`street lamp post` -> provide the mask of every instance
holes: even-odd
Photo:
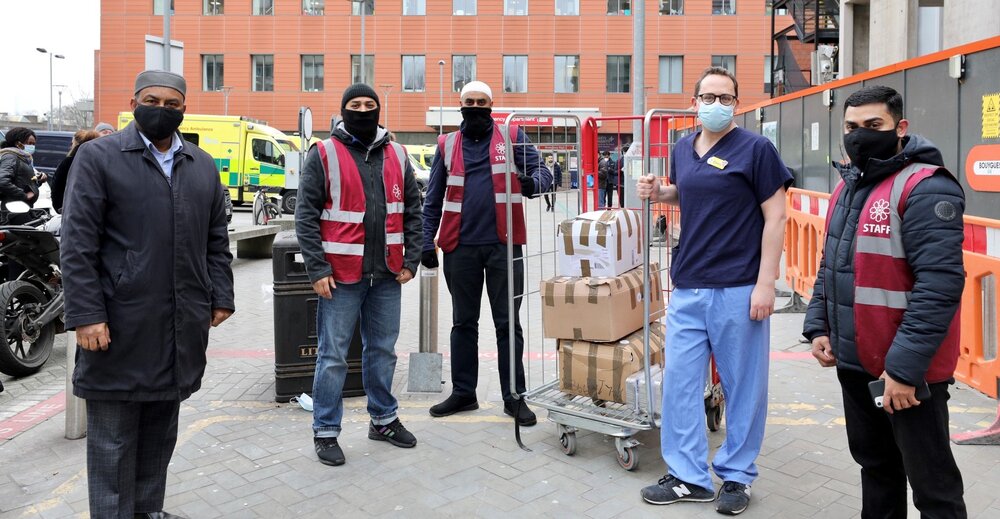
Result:
[[[444,74],[443,69],[445,62],[443,59],[438,61],[439,69],[439,136],[443,135],[443,78]]]
[[[49,84],[50,104],[48,116],[47,118],[48,130],[52,131],[53,101],[53,97],[52,93],[53,87],[53,58],[62,59],[66,58],[62,55],[53,53],[43,48],[35,48],[38,52],[49,55],[49,73]]]
[[[224,85],[219,88],[222,90],[224,97],[224,115],[228,115],[228,98],[233,88],[232,86],[226,86]]]
[[[385,125],[386,129],[391,130],[390,125],[389,98],[391,91],[394,85],[390,84],[382,84],[378,86],[380,86],[383,90],[385,100],[384,101],[386,109],[386,120]]]
[[[63,88],[67,85],[55,85],[53,86],[59,88],[58,93],[58,130],[61,131],[63,130],[62,101]]]

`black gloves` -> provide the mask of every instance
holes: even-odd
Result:
[[[432,250],[423,251],[421,258],[421,264],[426,268],[431,269],[439,267],[439,263],[436,251],[432,249]]]
[[[529,198],[533,197],[536,193],[536,185],[534,179],[531,177],[526,175],[524,176],[520,176],[519,179],[521,186],[521,192],[523,196]]]

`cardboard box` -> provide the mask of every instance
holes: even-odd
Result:
[[[646,384],[645,371],[641,369],[626,379],[626,404],[631,408],[639,412],[644,412],[650,409],[647,403],[648,399]],[[652,416],[657,417],[661,416],[662,404],[662,392],[663,370],[661,366],[657,365],[653,365],[650,369],[650,377],[653,383],[653,399]]]
[[[596,341],[616,341],[643,327],[643,268],[639,267],[617,277],[556,277],[540,282],[544,335],[548,338]],[[649,321],[657,320],[664,315],[664,301],[658,263],[651,264],[653,274],[650,281],[650,308]]]
[[[561,222],[557,231],[557,274],[563,276],[586,277],[613,277],[623,274],[641,264],[643,248],[640,213],[634,210],[621,209],[594,211],[580,214],[574,218]]]
[[[626,378],[644,367],[643,333],[641,329],[616,343],[598,343],[586,341],[558,339],[560,390],[567,393],[610,402],[626,403]],[[662,364],[664,341],[664,325],[658,322],[650,327],[650,347],[653,364]]]

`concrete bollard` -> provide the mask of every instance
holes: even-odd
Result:
[[[75,367],[75,354],[77,347],[74,331],[65,332],[66,340],[66,386],[65,425],[65,438],[71,440],[82,439],[87,435],[86,415],[86,401],[73,395],[72,378]]]

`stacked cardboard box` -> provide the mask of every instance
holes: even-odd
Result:
[[[638,211],[630,210],[607,210],[585,213],[561,223],[559,227],[557,269],[559,276],[541,282],[540,290],[543,301],[543,325],[546,337],[558,339],[560,390],[598,400],[626,403],[626,379],[644,367],[643,325],[647,322],[657,322],[651,326],[649,343],[652,364],[661,364],[665,328],[658,321],[665,311],[658,264],[651,265],[650,294],[644,294],[642,260],[642,233]],[[648,298],[649,314],[644,313],[644,302]]]

